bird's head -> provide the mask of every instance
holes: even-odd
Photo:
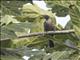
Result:
[[[43,15],[43,16],[47,21],[49,18],[49,16],[47,15]]]

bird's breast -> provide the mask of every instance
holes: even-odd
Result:
[[[48,22],[44,22],[44,31],[54,31],[54,27],[52,23]]]

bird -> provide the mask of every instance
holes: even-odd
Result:
[[[55,29],[51,20],[52,19],[48,19],[51,18],[47,15],[45,15],[44,18],[45,18],[44,25],[44,31],[55,31]]]
[[[45,15],[43,16],[45,20],[44,23],[44,31],[46,32],[51,31],[55,31],[55,28],[49,16],[47,15]],[[53,46],[54,48],[54,43],[50,38],[48,41],[48,47],[52,48]],[[50,35],[50,36],[54,36],[52,35],[54,34]]]

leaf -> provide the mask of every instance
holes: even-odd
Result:
[[[57,60],[62,60],[69,59],[70,54],[74,53],[72,52],[74,51],[55,51],[57,52],[53,52],[52,55],[52,59]]]
[[[71,20],[66,24],[65,28],[66,30],[71,29],[73,29],[72,21]]]
[[[72,41],[68,40],[66,40],[64,44],[65,44],[70,47],[73,48],[77,48],[77,47]]]
[[[79,6],[80,2],[79,0],[72,1],[70,0],[66,1],[60,0],[61,1],[56,0],[58,1],[54,1],[50,0],[52,1],[46,0],[48,1],[45,0],[49,7],[51,7],[53,12],[54,14],[54,12],[58,14],[55,15],[59,16],[63,16],[63,17],[67,15],[68,13],[69,15],[69,7],[70,5],[74,5],[78,4]]]
[[[5,14],[17,16],[20,15],[20,10],[23,4],[27,3],[31,3],[31,1],[27,0],[28,1],[23,0],[25,1],[5,1],[7,0],[3,1],[5,0],[1,1],[1,11],[2,11],[1,15],[5,15]]]
[[[21,60],[23,59],[18,57],[12,56],[1,56],[1,60]]]
[[[21,22],[19,23],[15,23],[5,26],[6,27],[11,30],[15,32],[24,32],[26,28],[27,29],[30,29],[38,26],[34,26],[36,25],[34,23],[26,22]]]
[[[4,27],[1,27],[0,30],[1,35],[0,33],[1,38],[0,36],[1,41],[3,39],[8,39],[8,38],[12,39],[17,38],[16,34],[12,31]]]
[[[64,16],[68,15],[69,11],[69,9],[61,5],[57,5],[59,4],[55,5],[52,7],[52,11],[54,14],[55,12],[57,16],[62,17],[66,17]]]
[[[22,60],[21,55],[17,53],[14,49],[10,48],[1,48],[0,53],[1,51],[1,58],[0,59],[3,60]]]
[[[6,15],[2,17],[1,20],[1,25],[5,24],[6,25],[10,24],[11,22],[14,23],[20,23],[10,15]]]
[[[79,5],[74,5],[71,10],[71,8],[70,7],[70,12],[71,20],[73,25],[73,29],[74,29],[78,39],[80,40],[79,36],[80,38],[80,19],[79,15],[80,17],[80,12],[78,6]]]
[[[42,19],[43,15],[47,15],[51,17],[52,18],[54,22],[53,21],[54,25],[56,23],[53,13],[51,11],[47,11],[40,8],[36,5],[34,4],[35,5],[29,4],[24,4],[22,8],[22,12],[21,16],[24,18],[30,18],[28,19],[40,17],[39,18],[41,17]],[[34,20],[36,19],[31,19]]]
[[[37,27],[37,25],[35,26],[35,24],[34,23],[30,23],[30,22],[13,23],[13,24],[9,24],[9,25],[4,26],[1,28],[1,37],[2,37],[2,40],[4,38],[5,39],[5,38],[12,38],[13,36],[15,36],[15,32],[17,34],[17,37],[18,35],[24,35],[28,33],[30,33],[29,30]],[[12,36],[12,37],[11,37]]]

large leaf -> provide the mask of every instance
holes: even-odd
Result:
[[[1,55],[0,53],[1,57],[0,59],[3,60],[22,60],[21,55],[17,53],[14,49],[6,48],[2,48],[0,49]]]
[[[52,7],[52,11],[54,14],[55,12],[57,16],[62,17],[66,16],[69,12],[69,9],[61,5],[55,5]]]
[[[20,23],[10,15],[6,15],[2,17],[0,23],[1,21],[1,25],[5,25],[3,24],[7,25],[11,23]]]
[[[11,24],[1,27],[1,39],[5,38],[3,39],[8,38],[13,38],[11,37],[15,36],[15,32],[21,32],[23,33],[17,35],[21,35],[22,34],[23,35],[27,34],[29,30],[37,27],[37,26],[34,25],[34,23],[24,22],[25,23],[21,22],[23,23],[15,23]],[[30,32],[29,31],[29,33],[30,33]],[[26,34],[23,34],[24,33]]]
[[[26,22],[21,22],[19,23],[15,23],[8,25],[4,26],[7,28],[15,32],[25,32],[25,30],[30,29],[37,27],[37,25],[36,27],[34,23]]]
[[[52,59],[57,60],[62,60],[69,59],[69,57],[68,59],[69,55],[73,52],[71,51],[57,51],[52,54]],[[55,59],[55,57],[56,57],[56,58]]]
[[[11,38],[9,39],[17,38],[16,34],[12,31],[4,27],[1,27],[0,30],[1,35],[0,33],[0,39],[6,39]]]
[[[68,27],[68,29],[74,29],[77,35],[79,35],[76,38],[80,39],[79,37],[80,37],[80,29],[79,29],[80,28],[80,23],[79,22],[80,22],[80,17],[79,16],[80,16],[80,1],[76,0],[76,1],[63,1],[63,0],[60,0],[60,1],[47,1],[45,0],[47,4],[49,4],[49,7],[51,7],[53,12],[58,13],[56,14],[57,16],[64,16],[68,14],[70,14],[70,17],[71,17],[71,23],[66,25]],[[71,25],[69,26],[69,25]],[[67,25],[68,25],[68,26]],[[71,26],[71,27],[70,27]]]
[[[48,6],[52,8],[52,12],[55,12],[57,16],[62,16],[60,17],[64,16],[63,17],[67,15],[68,13],[69,15],[69,7],[68,9],[69,5],[71,5],[72,3],[72,5],[77,3],[80,4],[78,2],[80,1],[76,0],[75,1],[69,0],[66,1],[60,0],[61,1],[57,0],[58,1],[50,0],[52,1],[46,0],[48,1],[45,0],[48,5]]]
[[[56,22],[54,16],[51,11],[47,11],[40,8],[36,5],[34,4],[35,5],[29,4],[24,4],[22,8],[22,15],[21,15],[24,21],[24,17],[25,18],[33,20],[36,20],[34,19],[38,17],[39,18],[43,18],[43,15],[49,15],[52,19],[54,22],[53,21],[54,25]],[[33,19],[31,19],[31,18],[32,18]],[[27,19],[25,19],[25,20],[26,20]]]
[[[21,8],[23,4],[27,3],[31,3],[32,2],[28,0],[26,1],[15,1],[17,0],[13,1],[8,1],[4,0],[6,1],[2,0],[1,3],[2,16],[3,15],[7,14],[12,15],[17,15],[15,16],[20,15],[20,8]]]
[[[38,15],[49,15],[51,16],[52,14],[51,11],[47,11],[40,8],[38,6],[34,4],[35,5],[29,4],[24,4],[22,10],[23,13],[34,13]],[[47,13],[46,14],[46,12],[47,12]],[[34,17],[34,16],[33,15],[33,17]],[[50,14],[51,14],[51,15],[50,15]]]
[[[73,6],[70,8],[70,13],[71,19],[73,26],[74,30],[75,28],[75,33],[76,33],[78,38],[80,39],[80,16],[79,18],[80,14],[80,9],[78,5],[77,4]]]

